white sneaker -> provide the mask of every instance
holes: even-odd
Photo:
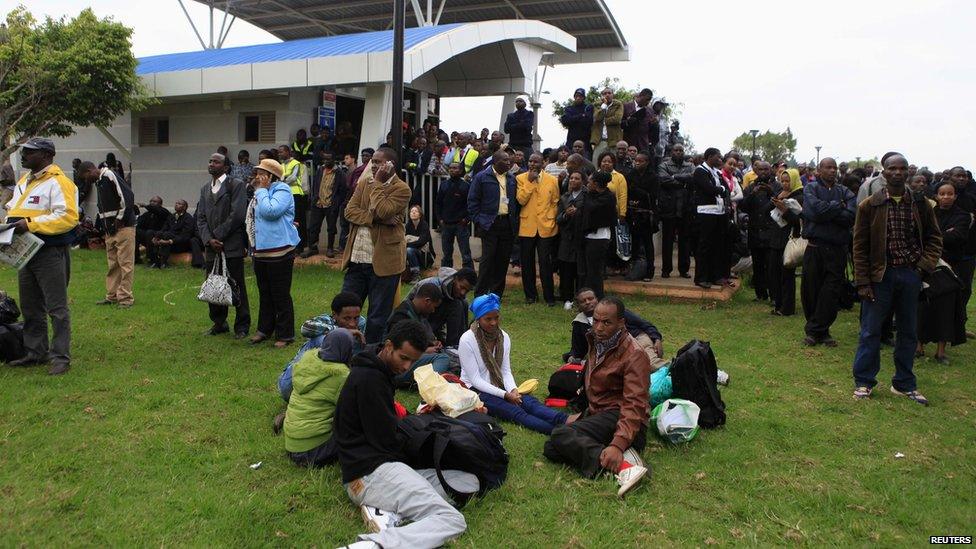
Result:
[[[573,304],[571,301],[568,301],[564,302],[564,310],[568,311],[572,310],[573,306]]]
[[[622,498],[628,492],[637,485],[642,478],[649,472],[646,467],[638,465],[633,465],[617,473],[616,477],[619,487],[617,495]]]
[[[339,549],[382,549],[379,545],[372,541],[368,540],[361,540],[348,545],[340,547]]]
[[[643,466],[645,465],[639,453],[631,447],[624,451],[622,455],[624,460],[632,465],[637,466]]]
[[[392,512],[384,511],[372,506],[360,505],[361,513],[370,533],[377,533],[385,529],[395,527],[400,520],[399,516]]]
[[[719,369],[717,372],[717,380],[716,380],[719,385],[728,386],[730,381],[730,377],[728,373],[724,371]]]

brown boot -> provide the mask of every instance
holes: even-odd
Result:
[[[272,430],[274,434],[277,435],[281,434],[283,427],[284,422],[286,413],[284,412],[277,414],[273,420]]]

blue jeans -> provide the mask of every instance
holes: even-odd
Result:
[[[431,364],[435,372],[441,374],[449,371],[450,367],[450,357],[445,353],[429,353],[423,355],[413,364],[409,370],[394,377],[395,384],[402,387],[415,385],[413,374],[418,367]]]
[[[299,361],[307,350],[320,348],[325,336],[325,334],[307,340],[287,365],[280,375],[278,381],[278,386],[281,396],[285,402],[288,402],[293,389],[292,380],[292,374],[294,365]]]
[[[913,372],[913,363],[917,342],[917,313],[918,299],[921,286],[921,276],[910,267],[888,267],[881,282],[872,284],[875,300],[862,302],[861,326],[858,346],[853,363],[853,378],[856,386],[874,387],[877,383],[876,377],[880,369],[880,341],[883,322],[892,309],[897,319],[897,333],[894,355],[895,374],[892,380],[892,387],[903,392],[916,390],[916,378]]]
[[[530,395],[522,395],[522,405],[518,406],[503,399],[487,393],[479,392],[479,396],[487,408],[490,415],[506,421],[511,421],[538,432],[549,435],[555,427],[565,424],[567,419],[567,415],[547,407]]]
[[[399,273],[387,276],[376,276],[372,264],[354,263],[350,262],[343,281],[342,291],[347,291],[356,294],[361,300],[369,302],[365,337],[367,344],[378,343],[382,341],[386,323],[392,312],[393,304],[400,278]]]
[[[420,249],[407,247],[406,250],[407,265],[411,271],[419,271],[422,267],[423,252]]]
[[[452,224],[443,223],[441,230],[442,251],[443,255],[440,266],[453,268],[454,242],[456,239],[462,259],[462,266],[468,268],[474,269],[474,265],[471,254],[470,247],[470,225],[466,224],[462,225],[458,223]]]

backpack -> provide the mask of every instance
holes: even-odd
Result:
[[[548,383],[549,397],[545,400],[545,405],[551,407],[569,407],[580,410],[585,402],[585,394],[583,390],[585,371],[584,365],[570,363],[563,366],[551,375]]]
[[[0,324],[9,324],[17,322],[20,316],[21,312],[15,300],[6,293],[0,290]]]
[[[506,481],[509,458],[501,442],[504,433],[494,420],[476,412],[467,412],[467,419],[451,418],[439,412],[406,416],[398,422],[398,433],[405,440],[404,449],[410,466],[416,469],[433,468],[443,488],[459,507],[463,507],[474,495],[482,496],[489,490],[500,487]],[[480,486],[477,493],[461,493],[449,485],[443,475],[445,469],[460,470],[477,476]]]
[[[680,349],[673,360],[670,369],[670,375],[672,383],[672,398],[690,400],[701,408],[698,422],[701,427],[712,428],[726,424],[725,406],[717,386],[717,365],[709,343],[698,340],[692,340]]]
[[[23,345],[23,323],[12,324],[0,325],[0,362],[8,362],[22,358],[27,355]]]

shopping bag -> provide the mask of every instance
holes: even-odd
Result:
[[[699,429],[698,420],[700,409],[694,402],[681,399],[667,399],[652,410],[651,419],[656,425],[659,434],[670,442],[676,444],[692,440],[697,434]]]
[[[432,365],[428,364],[414,369],[414,378],[417,384],[419,394],[428,405],[437,407],[447,416],[455,418],[462,414],[484,406],[477,393],[465,388],[458,384],[448,382],[439,374],[434,371]]]
[[[792,269],[802,265],[805,252],[808,244],[806,239],[801,237],[793,237],[791,236],[786,245],[783,257],[783,264],[785,268]]]
[[[230,307],[234,304],[234,293],[227,272],[226,259],[224,253],[220,252],[214,262],[213,267],[207,278],[203,284],[196,299],[215,305]]]

